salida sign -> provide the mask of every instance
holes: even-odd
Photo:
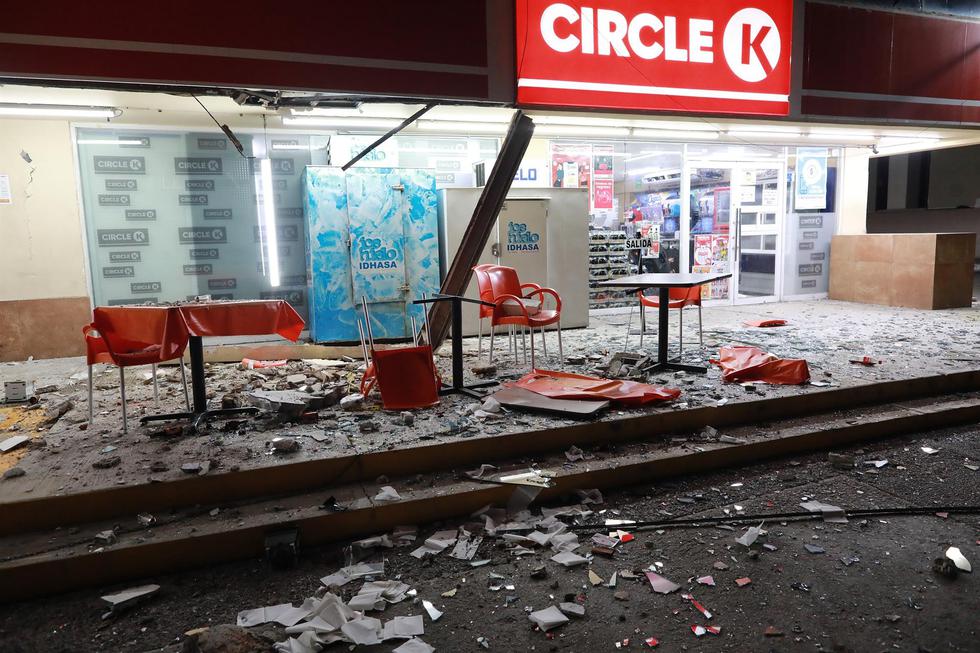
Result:
[[[786,115],[789,109],[792,0],[657,0],[517,0],[518,100],[520,104],[771,115]]]

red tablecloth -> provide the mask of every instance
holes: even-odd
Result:
[[[167,360],[181,356],[187,344],[188,336],[232,336],[278,334],[292,341],[297,340],[305,324],[303,320],[287,302],[282,300],[257,300],[251,301],[192,304],[174,306],[147,307],[139,306],[97,307],[94,312],[96,328],[112,343],[113,338],[161,345],[164,357],[159,360]]]
[[[305,325],[304,321],[285,300],[257,300],[235,302],[188,304],[177,307],[185,323],[189,334],[199,336],[233,336],[278,334],[291,341],[296,341]]]

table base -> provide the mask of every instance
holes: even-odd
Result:
[[[259,409],[255,407],[241,407],[237,408],[208,409],[202,412],[185,412],[166,414],[151,415],[140,418],[140,423],[144,424],[151,421],[159,421],[190,420],[190,425],[192,430],[196,430],[202,422],[212,418],[222,418],[227,416],[258,413]]]
[[[443,384],[437,393],[441,396],[445,396],[451,394],[464,394],[478,400],[482,400],[486,398],[486,393],[480,391],[477,389],[500,384],[497,380],[493,380],[464,385],[453,385]]]

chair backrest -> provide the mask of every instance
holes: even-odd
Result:
[[[390,410],[402,410],[432,406],[439,402],[439,381],[434,364],[431,347],[427,345],[383,350],[372,350],[374,372],[384,408]]]
[[[690,288],[671,288],[669,292],[670,301],[684,301],[686,305],[701,305],[701,286],[695,286]]]
[[[480,264],[472,268],[475,274],[478,286],[479,298],[484,301],[493,302],[494,297],[489,276],[487,274],[488,269],[495,267],[493,264]],[[485,306],[479,306],[479,312],[480,318],[492,317],[493,313],[493,307]]]
[[[510,294],[518,297],[522,297],[521,285],[516,269],[505,266],[490,266],[486,271],[494,297]]]
[[[96,329],[94,324],[89,324],[82,327],[82,332],[85,339],[87,364],[92,365],[99,363],[111,363],[113,362],[105,341]]]

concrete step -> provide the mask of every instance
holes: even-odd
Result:
[[[61,528],[0,537],[0,602],[144,577],[219,562],[263,556],[266,535],[284,528],[299,528],[301,547],[387,532],[399,525],[423,524],[469,515],[489,504],[505,504],[515,487],[475,482],[453,471],[439,470],[426,475],[392,476],[388,482],[402,495],[399,502],[376,502],[377,483],[348,482],[278,497],[230,502],[211,501],[187,510],[156,514],[156,524],[149,528],[137,525],[135,511],[124,520],[95,520],[73,528]],[[669,477],[752,463],[760,460],[891,436],[980,421],[980,391],[893,403],[888,402],[803,417],[796,416],[722,429],[739,443],[700,440],[697,436],[624,441],[610,452],[570,465],[561,448],[534,457],[538,467],[555,471],[555,485],[538,496],[540,501],[557,499],[583,488],[607,488],[657,481]],[[93,546],[95,534],[118,526],[118,541],[110,545]],[[527,468],[529,459],[498,460],[501,468]],[[338,511],[323,508],[329,497],[346,509]]]

